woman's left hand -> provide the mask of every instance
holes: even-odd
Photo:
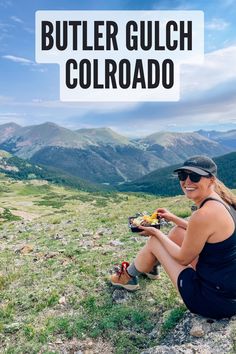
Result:
[[[149,227],[147,227],[140,225],[139,228],[140,229],[144,230],[138,233],[143,236],[148,236],[146,237],[151,236],[158,237],[158,234],[159,230],[151,226]]]

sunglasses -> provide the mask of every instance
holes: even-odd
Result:
[[[179,171],[178,173],[178,177],[180,181],[185,181],[188,176],[191,181],[196,183],[200,181],[203,176],[200,175],[194,172],[189,172],[191,173],[184,171]],[[209,175],[203,177],[211,178],[209,177],[211,177],[210,173]]]

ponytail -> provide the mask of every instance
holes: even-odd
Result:
[[[226,203],[230,205],[235,209],[236,209],[236,196],[225,186],[223,182],[216,178],[215,181],[215,191]]]

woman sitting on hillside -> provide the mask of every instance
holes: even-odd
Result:
[[[197,209],[187,221],[176,216],[165,209],[157,209],[160,216],[176,224],[167,237],[161,231],[151,227],[142,227],[141,235],[150,236],[146,244],[131,265],[126,262],[122,263],[123,267],[119,273],[112,275],[111,280],[112,284],[132,291],[138,289],[138,274],[143,273],[150,275],[158,260],[169,276],[174,285],[179,292],[188,309],[192,312],[203,316],[218,319],[231,316],[236,314],[236,197],[216,177],[217,167],[211,159],[203,156],[196,156],[189,159],[179,168],[174,171],[178,176],[182,190],[187,197],[195,202]]]

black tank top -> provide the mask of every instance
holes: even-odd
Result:
[[[196,267],[196,271],[198,276],[202,282],[203,286],[205,286],[215,291],[225,297],[231,299],[236,299],[236,210],[231,206],[227,207],[223,202],[217,199],[209,197],[202,202],[199,208],[201,208],[206,202],[210,200],[214,200],[223,204],[229,212],[233,219],[235,226],[234,232],[231,236],[224,240],[219,242],[214,243],[210,243],[206,242],[199,256],[199,259]]]

